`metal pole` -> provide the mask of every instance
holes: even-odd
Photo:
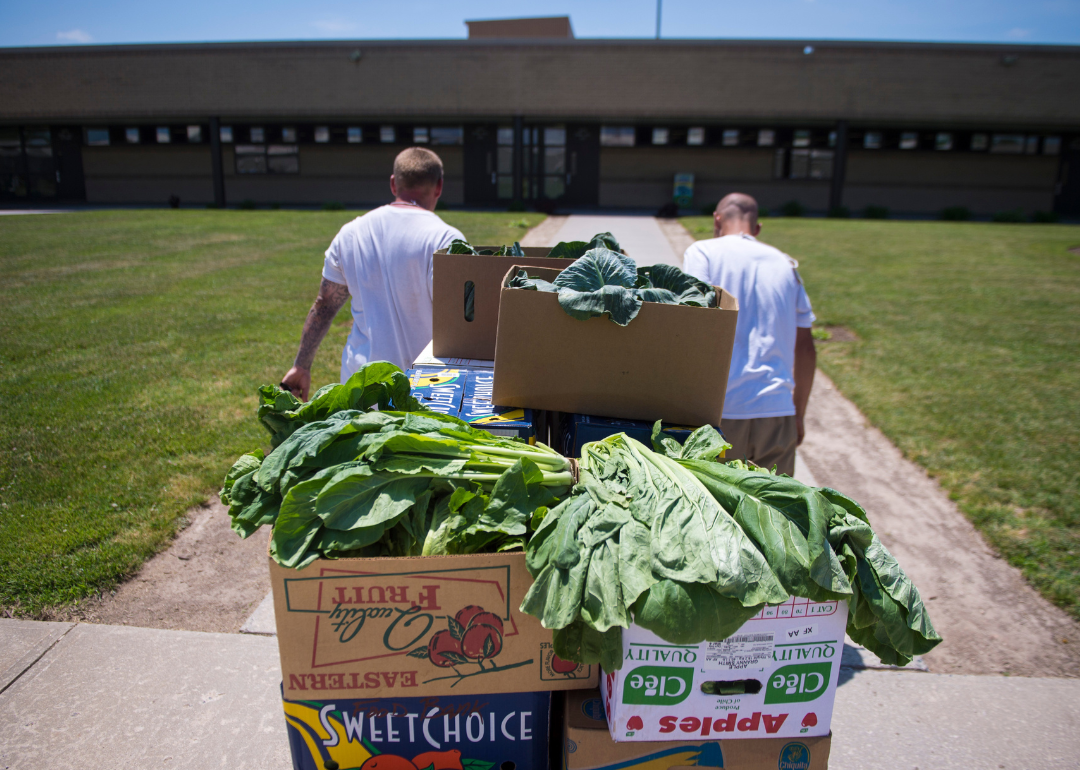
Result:
[[[656,30],[656,39],[660,40],[661,36],[661,22],[662,4],[662,0],[657,0]]]
[[[211,150],[212,176],[214,195],[214,203],[219,208],[225,208],[226,202],[222,156],[222,150],[220,138],[220,118],[211,116],[209,125]]]
[[[833,168],[830,189],[829,207],[830,212],[842,206],[843,190],[845,181],[848,140],[848,124],[846,120],[839,120],[836,126],[836,146],[834,150]]]

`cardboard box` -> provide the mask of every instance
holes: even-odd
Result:
[[[539,620],[517,609],[532,583],[522,552],[460,556],[318,560],[300,570],[288,569],[269,559],[285,698],[292,700],[340,698],[386,698],[526,692],[596,687],[599,667],[565,664],[554,657],[551,631],[543,629]]]
[[[333,761],[340,770],[361,768],[373,757],[380,758],[366,766],[394,770],[409,762],[419,770],[469,767],[478,770],[500,768],[506,761],[519,770],[544,770],[548,769],[551,692],[494,695],[438,696],[423,698],[355,699],[322,696],[318,701],[283,700],[294,770],[324,770]]]
[[[408,370],[406,374],[409,378],[412,394],[421,404],[434,411],[451,416],[457,416],[463,399],[469,370],[456,368],[417,368]]]
[[[738,304],[733,296],[718,288],[720,308],[701,308],[644,302],[636,318],[623,328],[605,317],[579,321],[564,313],[555,293],[503,288],[497,333],[494,397],[495,404],[603,416],[698,426],[720,424],[734,338]],[[532,267],[528,274],[553,281],[558,271]],[[511,278],[513,268],[504,274],[504,280]]]
[[[719,768],[726,770],[827,770],[831,744],[831,735],[801,738],[795,740],[771,738],[739,741],[723,740],[702,740],[691,742],[657,742],[615,743],[610,739],[599,691],[572,691],[564,695],[562,766],[565,770],[681,770],[688,767]]]
[[[574,261],[569,259],[547,259],[550,248],[525,247],[525,257],[450,255],[444,249],[433,254],[433,355],[440,357],[455,357],[467,359],[494,359],[502,280],[511,264],[525,267],[542,266],[562,270]],[[465,315],[466,284],[470,281],[473,287],[473,317],[470,322]],[[501,247],[477,246],[476,250],[494,250]]]
[[[696,645],[674,645],[635,625],[623,632],[623,668],[602,677],[601,688],[612,738],[617,741],[672,741],[703,740],[715,735],[725,739],[814,737],[828,735],[843,649],[848,607],[844,601],[819,603],[796,597],[781,605],[768,606],[722,643],[706,642]]]
[[[477,359],[450,357],[438,357],[433,354],[433,342],[429,342],[413,363],[412,368],[461,368],[469,370],[494,370],[494,359]]]
[[[600,440],[618,433],[623,433],[651,448],[651,441],[653,424],[645,421],[605,418],[588,415],[572,414],[563,416],[558,445],[559,451],[567,457],[579,457],[584,444]],[[664,435],[683,444],[697,427],[673,425],[662,425]]]
[[[492,399],[493,373],[489,370],[474,370],[469,372],[458,418],[478,429],[485,430],[496,436],[520,438],[535,445],[537,430],[533,410],[513,407],[500,407],[493,404]]]

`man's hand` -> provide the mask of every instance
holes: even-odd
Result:
[[[322,278],[319,293],[310,310],[304,325],[299,349],[293,366],[281,380],[281,386],[303,400],[307,400],[310,387],[310,370],[320,343],[330,327],[332,320],[349,297],[348,287]]]
[[[816,351],[811,328],[797,328],[796,335],[794,369],[795,386],[793,395],[798,433],[798,444],[802,443],[805,433],[804,419],[816,369]]]
[[[309,394],[311,378],[310,370],[294,366],[284,375],[281,381],[281,387],[289,391],[302,401],[307,401]]]
[[[803,415],[796,415],[797,433],[798,438],[797,441],[797,445],[801,445],[805,436],[805,423]]]

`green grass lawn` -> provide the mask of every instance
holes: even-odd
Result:
[[[212,494],[235,457],[265,442],[266,435],[254,418],[256,386],[279,381],[295,355],[302,323],[318,288],[324,251],[342,224],[357,216],[357,212],[288,212],[157,210],[0,217],[0,607],[30,617],[111,586],[169,543],[187,509]],[[439,212],[476,244],[517,241],[543,215]],[[341,350],[351,320],[346,306],[323,345],[313,371],[313,388],[337,380]]]
[[[1080,229],[1076,226],[776,219],[764,219],[761,239],[796,257],[820,325],[843,325],[858,334],[857,341],[819,345],[819,364],[843,391],[908,456],[934,475],[991,543],[1050,599],[1080,618],[1080,254],[1068,251],[1080,247]],[[682,220],[696,238],[712,237],[712,218],[696,217]]]

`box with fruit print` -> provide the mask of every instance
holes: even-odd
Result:
[[[270,567],[285,699],[292,700],[339,698],[388,698],[511,693],[589,688],[598,686],[598,666],[582,666],[559,659],[552,650],[552,635],[536,618],[519,612],[520,603],[532,582],[522,552],[460,556],[318,560],[300,570],[287,569],[270,560]]]
[[[551,692],[536,692],[495,695],[450,696],[380,699],[353,699],[323,695],[317,700],[287,700],[283,702],[294,770],[500,770],[513,767],[517,770],[548,770]]]

